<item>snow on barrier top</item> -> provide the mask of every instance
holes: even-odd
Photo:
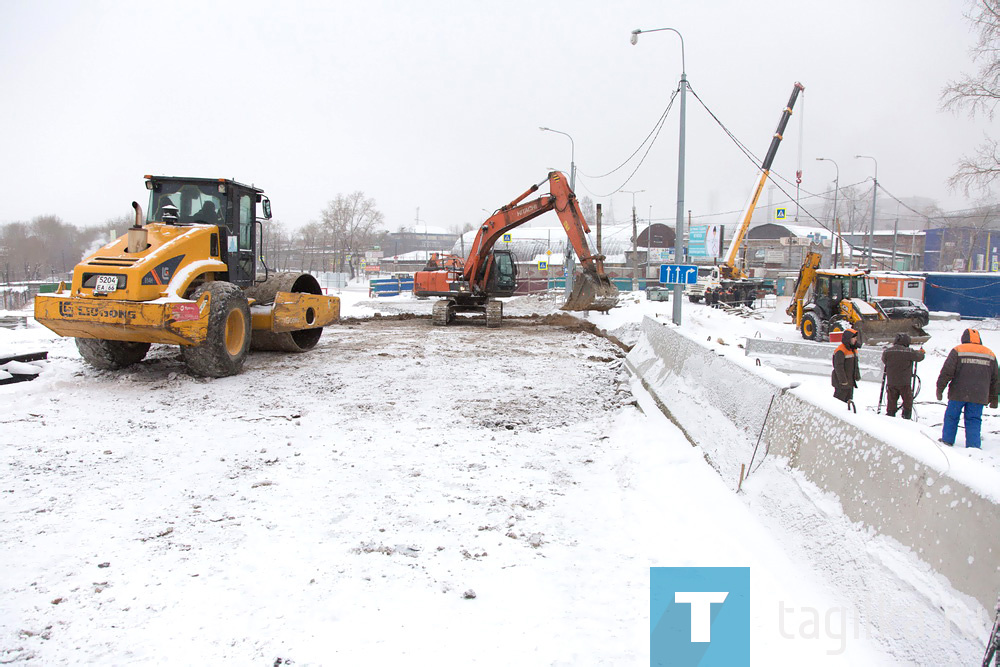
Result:
[[[806,390],[791,388],[788,376],[744,357],[725,357],[679,330],[645,317],[639,340],[626,361],[666,411],[697,442],[700,435],[711,439],[712,415],[719,412],[748,435],[750,446],[761,435],[760,450],[780,457],[822,489],[837,496],[846,516],[906,545],[962,592],[972,596],[991,609],[1000,590],[1000,570],[997,565],[1000,548],[1000,473],[968,457],[948,455],[914,423],[832,409],[843,405],[826,396],[810,396]],[[714,441],[712,456],[743,462],[748,461],[747,441]],[[728,478],[732,469],[721,471]]]
[[[839,344],[808,341],[784,341],[755,338],[746,338],[745,355],[761,358],[762,362],[780,370],[819,375],[830,375],[832,371],[831,359]],[[880,382],[883,371],[881,356],[884,348],[878,347],[863,346],[858,352],[862,380]]]

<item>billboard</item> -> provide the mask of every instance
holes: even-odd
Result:
[[[692,225],[689,229],[689,248],[688,253],[691,258],[717,258],[723,255],[722,247],[724,230],[724,225]]]

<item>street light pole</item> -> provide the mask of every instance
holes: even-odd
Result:
[[[837,221],[837,204],[839,189],[839,165],[832,159],[820,157],[816,157],[816,161],[829,161],[833,163],[836,169],[835,186],[835,192],[833,208],[833,224],[837,234],[840,235],[842,239]]]
[[[573,284],[573,276],[575,269],[575,262],[573,254],[569,250],[569,241],[566,242],[564,256],[564,266],[566,274],[565,281],[565,295],[568,300],[572,292]],[[571,135],[565,132],[545,127],[538,127],[542,131],[547,131],[561,134],[568,137],[571,142],[571,160],[570,183],[570,189],[575,195],[575,176],[576,172],[575,161],[575,143]]]
[[[570,184],[570,188],[575,194],[575,176],[576,172],[575,161],[575,143],[572,137],[568,133],[546,127],[538,127],[542,131],[549,131],[567,136],[571,142],[571,163]]]
[[[632,291],[638,291],[638,282],[637,275],[638,271],[637,236],[637,221],[635,199],[635,194],[645,192],[645,190],[633,191],[628,191],[620,190],[620,192],[632,194],[632,243],[633,247],[632,250],[633,254],[632,259]]]
[[[875,165],[871,223],[869,233],[869,249],[867,265],[867,269],[870,273],[872,269],[872,259],[874,252],[874,237],[875,217],[876,201],[878,185],[877,180],[877,170],[878,168],[877,161],[873,156],[857,155],[854,158],[859,158],[872,159]]]
[[[631,44],[637,44],[639,34],[645,32],[671,31],[677,34],[681,41],[682,63],[682,72],[680,82],[680,121],[678,149],[678,177],[675,231],[675,263],[680,263],[684,261],[684,203],[686,128],[686,91],[687,87],[686,68],[686,62],[683,37],[679,31],[673,28],[659,28],[661,29],[646,30],[636,29],[631,32]],[[683,292],[683,285],[675,284],[673,294],[673,323],[679,326],[682,321],[682,311],[681,307]]]

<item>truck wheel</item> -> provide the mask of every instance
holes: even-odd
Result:
[[[502,323],[503,313],[503,303],[498,301],[491,301],[486,304],[485,308],[486,324],[487,328],[500,328]]]
[[[221,281],[212,281],[201,285],[191,297],[196,300],[205,292],[209,292],[211,301],[206,341],[196,346],[181,346],[182,356],[191,374],[207,377],[224,377],[237,374],[241,371],[250,347],[250,314],[247,300],[242,290],[234,284]]]
[[[803,319],[801,325],[801,331],[803,338],[810,340],[815,340],[817,339],[819,327],[817,317],[812,313],[808,313],[803,316]]]
[[[699,303],[703,297],[692,294],[688,296],[690,302],[695,303]]]
[[[98,339],[76,338],[75,341],[80,354],[87,363],[95,368],[102,370],[114,370],[123,368],[141,361],[147,353],[150,347],[150,343]]]

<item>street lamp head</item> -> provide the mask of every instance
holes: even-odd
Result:
[[[540,126],[539,129],[542,131],[548,131],[549,129],[550,128]]]
[[[631,32],[630,42],[632,45],[636,45],[638,40],[638,36],[641,31],[640,29],[636,29]]]

